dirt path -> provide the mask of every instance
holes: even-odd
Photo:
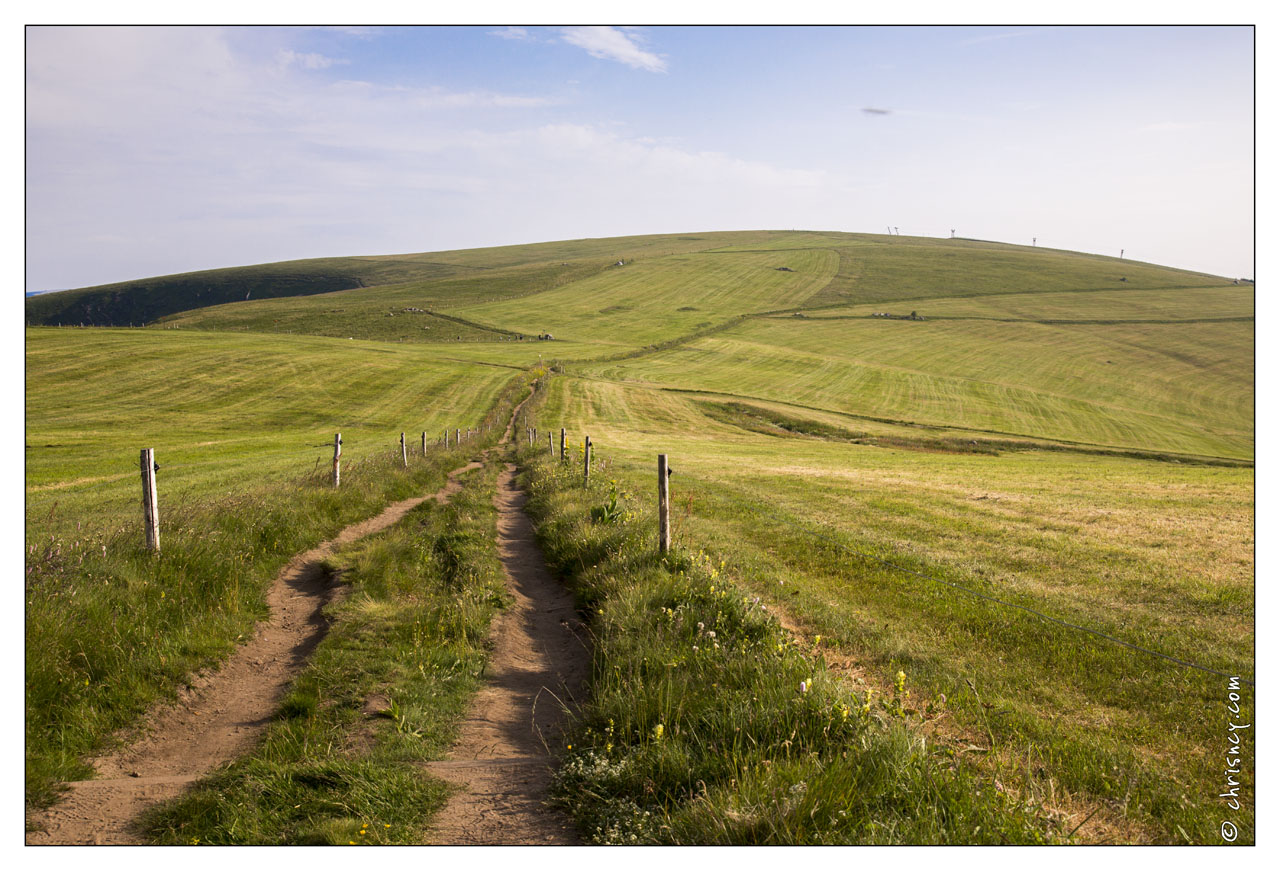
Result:
[[[450,761],[430,763],[428,769],[442,778],[466,786],[437,817],[431,843],[456,845],[575,844],[568,819],[544,806],[553,760],[548,748],[556,748],[565,706],[581,696],[590,658],[570,595],[548,572],[534,538],[533,526],[523,511],[525,495],[514,486],[514,466],[508,465],[499,480],[495,503],[499,509],[498,532],[499,553],[516,603],[494,621],[490,637],[494,645],[487,670],[488,684],[477,694]]]
[[[339,547],[389,527],[428,498],[446,503],[460,488],[456,477],[481,465],[475,462],[450,472],[446,486],[432,496],[411,498],[392,504],[379,515],[344,529],[337,537],[295,557],[278,575],[268,595],[271,619],[216,672],[197,674],[190,689],[181,692],[177,703],[158,706],[143,719],[142,737],[123,749],[91,761],[99,777],[70,784],[71,793],[56,806],[28,818],[27,844],[136,844],[142,841],[130,823],[147,807],[179,795],[189,783],[250,750],[259,741],[281,696],[326,632],[326,621],[321,612],[333,592],[319,565]]]

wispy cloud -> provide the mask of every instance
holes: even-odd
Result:
[[[663,58],[640,47],[631,36],[616,28],[607,26],[564,27],[562,34],[563,41],[586,50],[593,57],[617,61],[633,68],[656,72],[666,72],[667,64]]]
[[[999,33],[982,35],[963,40],[958,44],[965,45],[973,45],[993,41],[1017,38],[1039,34],[1055,29],[1048,27],[1042,27],[1025,30],[1015,31],[1008,31]]]
[[[350,64],[349,60],[333,58],[317,53],[301,53],[288,49],[284,49],[278,52],[277,58],[281,67],[286,67],[296,66],[310,70],[326,69],[334,65],[341,65]]]
[[[488,35],[508,40],[531,41],[533,38],[526,28],[520,27],[508,26],[500,30],[489,31]]]
[[[380,28],[368,26],[344,26],[325,25],[321,26],[308,26],[308,29],[320,30],[338,33],[348,36],[363,39],[370,39],[381,34]]]

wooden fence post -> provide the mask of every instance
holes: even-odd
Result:
[[[670,545],[669,496],[669,475],[668,458],[666,454],[658,454],[658,515],[659,537],[659,553],[664,554],[668,552]]]
[[[562,464],[566,459],[566,430],[562,427],[560,431],[560,460]]]
[[[455,428],[455,447],[460,447],[461,443],[461,428]]]
[[[334,441],[333,470],[333,487],[338,489],[340,481],[340,468],[341,446],[342,443],[340,433],[336,433]]]
[[[426,431],[422,431],[421,438],[421,446],[422,454],[425,458],[427,451],[427,436]]]
[[[143,511],[146,545],[147,549],[156,553],[160,550],[159,537],[158,502],[155,479],[154,449],[141,449],[140,466],[142,480],[143,498]]]
[[[406,444],[405,433],[402,431],[400,435],[400,444],[402,456],[403,467],[408,468],[407,453],[407,448]]]
[[[549,454],[554,455],[554,445],[553,434],[550,432],[547,433],[548,439],[548,444]]]
[[[589,477],[591,458],[591,450],[592,444],[589,436],[585,436],[584,443],[584,485],[589,484]]]

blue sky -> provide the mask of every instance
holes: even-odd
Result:
[[[1253,30],[1246,27],[524,27],[414,28],[29,28],[26,33],[27,290],[74,287],[179,271],[317,256],[414,252],[593,236],[735,229],[812,229],[976,237],[1125,256],[1231,276],[1253,275]]]

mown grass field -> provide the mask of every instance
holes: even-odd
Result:
[[[514,301],[454,308],[448,311],[478,322],[491,323],[528,333],[547,331],[559,338],[594,341],[627,350],[668,340],[715,325],[742,314],[798,306],[824,286],[835,274],[839,258],[826,249],[765,253],[673,255],[614,267],[592,278],[550,292]]]
[[[29,536],[64,530],[76,524],[111,529],[135,523],[139,493],[138,451],[155,447],[163,502],[199,503],[290,481],[331,466],[333,434],[342,432],[346,463],[398,453],[400,431],[419,453],[424,429],[432,448],[446,429],[476,427],[515,370],[448,360],[432,348],[322,339],[182,331],[32,329],[27,334],[26,476]]]
[[[605,662],[640,680],[599,684],[619,699],[642,684],[678,707],[678,681],[644,685],[646,658],[688,641],[686,627],[632,644],[658,599],[701,601],[702,587],[669,591],[635,548],[650,532],[655,454],[671,455],[678,560],[709,561],[742,594],[762,600],[831,671],[831,700],[894,697],[898,670],[913,693],[903,745],[859,737],[872,756],[926,743],[907,777],[875,781],[794,765],[719,773],[702,813],[684,805],[678,760],[641,733],[633,749],[673,791],[664,835],[625,789],[592,821],[609,839],[723,843],[1033,841],[1217,843],[1228,682],[1033,616],[1016,605],[1229,674],[1253,679],[1253,288],[1215,277],[1111,258],[977,241],[828,233],[762,232],[602,239],[373,259],[363,288],[179,311],[147,330],[28,331],[27,486],[29,562],[42,582],[28,594],[28,627],[104,581],[152,597],[141,561],[125,569],[50,562],[46,541],[88,541],[85,531],[135,522],[137,448],[157,447],[162,495],[178,493],[184,517],[212,517],[225,490],[268,501],[306,492],[308,472],[325,473],[334,431],[344,432],[344,455],[387,464],[399,436],[490,420],[525,369],[556,363],[532,424],[596,442],[598,487],[573,494],[570,479],[526,455],[526,481],[542,490],[546,542],[575,583],[601,597],[600,636],[615,639]],[[264,578],[279,553],[441,471],[426,461],[393,486],[368,477],[358,501],[278,515],[253,577]],[[251,596],[210,642],[187,642],[170,622],[146,630],[169,645],[160,686],[226,648],[254,613]],[[854,788],[891,794],[892,831],[835,815],[818,826],[797,818]],[[921,813],[963,816],[916,826],[903,808],[935,769],[950,771],[982,798],[969,805],[944,788]],[[47,801],[51,783],[94,739],[29,730],[29,759],[62,740],[34,794]],[[76,664],[27,678],[53,717],[84,678]],[[587,510],[607,508],[611,478],[631,519],[612,553]],[[711,767],[723,722],[707,713],[706,734],[681,746]],[[580,750],[603,753],[607,700],[584,721]],[[581,756],[568,782],[596,790],[613,769]],[[206,542],[207,559],[244,548],[258,514],[249,514],[228,543]],[[761,809],[791,789],[816,790],[778,817]],[[744,664],[733,679],[746,705],[754,672]],[[1252,841],[1252,804],[1234,819]],[[65,633],[66,663],[75,657],[74,619]],[[517,340],[548,330],[556,341]]]
[[[1196,323],[1191,330],[1174,324],[1053,325],[1030,322],[788,318],[751,320],[723,332],[635,360],[600,365],[586,370],[602,378],[635,380],[677,388],[735,394],[896,421],[965,428],[980,432],[1223,457],[1252,457],[1252,324],[1248,322]]]
[[[1246,677],[1253,675],[1252,471],[1050,451],[1007,451],[997,455],[889,448],[747,432],[703,416],[689,399],[650,389],[565,378],[555,380],[540,425],[590,435],[606,475],[632,496],[627,507],[651,515],[655,454],[670,454],[676,541],[727,561],[725,575],[790,615],[791,621],[857,663],[857,681],[884,692],[896,670],[904,670],[925,700],[948,699],[939,739],[960,755],[987,761],[1008,786],[1036,795],[1077,821],[1097,810],[1089,837],[1183,842],[1213,839],[1219,757],[1206,751],[1220,735],[1227,680],[1183,668],[883,565],[878,559],[1173,656]]]

